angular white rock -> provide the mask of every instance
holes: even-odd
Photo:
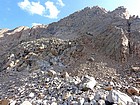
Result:
[[[51,105],[57,105],[57,103],[56,102],[52,102]]]
[[[72,105],[78,105],[80,104],[76,101],[72,101],[71,104]]]
[[[20,105],[32,105],[29,101],[25,101]]]
[[[134,102],[128,102],[127,105],[138,105],[138,103]]]
[[[75,79],[74,84],[76,85],[80,83],[81,83],[81,79],[80,78],[76,76],[74,79]]]
[[[85,82],[83,83],[83,87],[90,88],[92,90],[95,86],[97,82],[96,81],[94,77],[91,77],[87,75],[85,77]]]
[[[33,98],[34,97],[34,93],[30,93],[29,96],[29,97]]]
[[[10,105],[16,105],[16,100],[11,100],[10,103]]]
[[[98,105],[106,105],[104,100],[102,99],[101,98],[98,102]]]
[[[131,97],[128,96],[128,95],[117,90],[116,92],[116,90],[112,90],[111,92],[110,90],[108,97],[107,95],[107,99],[110,103],[111,102],[118,104],[127,105],[128,102],[133,102],[133,99],[132,101]]]

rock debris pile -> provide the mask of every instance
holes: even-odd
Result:
[[[139,93],[136,88],[130,88],[133,90],[128,90],[134,95],[129,96],[125,93],[123,93],[118,90],[112,89],[115,87],[112,82],[112,84],[101,84],[96,81],[95,78],[87,75],[79,77],[77,76],[69,76],[69,75],[66,71],[57,72],[51,69],[44,71],[39,69],[34,72],[29,74],[29,76],[23,79],[18,80],[19,84],[17,84],[13,82],[6,93],[1,91],[1,97],[5,97],[6,99],[1,100],[0,103],[2,105],[9,105],[8,103],[10,103],[10,105],[139,105],[140,104],[140,100]],[[2,85],[5,83],[1,84]]]
[[[45,70],[48,68],[55,67],[53,68],[60,69],[61,66],[63,68],[69,65],[74,58],[78,58],[78,56],[83,52],[81,52],[83,49],[84,48],[82,44],[81,46],[79,41],[79,43],[74,40],[64,40],[66,41],[56,38],[40,38],[42,39],[33,40],[35,41],[24,42],[20,44],[14,48],[13,47],[12,52],[10,52],[7,58],[8,58],[4,67],[2,68],[8,71],[6,72],[15,70],[17,71],[21,71],[25,69],[36,69],[41,68],[39,69]]]
[[[1,96],[1,105],[33,105],[111,105],[115,104],[120,105],[118,104],[125,105],[138,105],[140,100],[139,96],[140,92],[138,88],[137,88],[132,85],[127,85],[126,81],[114,77],[116,73],[108,69],[104,63],[98,63],[94,61],[95,58],[91,56],[91,55],[87,57],[88,53],[86,53],[84,42],[79,39],[75,40],[63,40],[56,38],[43,38],[32,41],[24,42],[20,44],[16,47],[11,50],[13,51],[9,53],[9,57],[7,57],[7,61],[3,69],[5,69],[1,73],[1,88],[0,92]],[[86,54],[86,61],[87,63],[83,64],[83,67],[76,68],[75,72],[74,72],[67,70],[74,66],[73,61],[78,62],[77,60],[82,60],[78,57],[84,57]],[[90,69],[91,67],[87,64],[94,65],[96,72],[95,72]],[[84,72],[82,74],[81,71],[83,68]],[[116,80],[117,81],[112,81],[113,78]],[[68,72],[72,73],[70,76]],[[103,71],[105,74],[101,75]],[[134,71],[136,69],[133,67]],[[112,79],[111,76],[114,76]],[[78,74],[75,73],[78,72]]]

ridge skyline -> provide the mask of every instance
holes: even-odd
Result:
[[[107,11],[111,11],[120,6],[123,6],[127,8],[130,14],[135,15],[139,15],[140,17],[140,6],[139,8],[140,1],[138,0],[133,1],[131,0],[124,0],[114,1],[110,0],[106,1],[102,0],[88,0],[79,1],[81,0],[74,1],[56,0],[44,1],[46,0],[19,0],[11,1],[13,0],[9,0],[7,1],[3,1],[1,2],[0,13],[1,11],[0,18],[0,29],[6,28],[13,29],[16,27],[21,26],[25,26],[32,27],[33,25],[42,24],[49,24],[53,22],[56,22],[65,17],[75,12],[83,9],[86,7],[90,7],[97,6],[105,8]],[[79,5],[74,5],[77,4]]]
[[[126,12],[127,16],[126,19],[128,19],[130,17],[140,17],[137,15],[131,15],[126,7],[122,6],[120,6],[111,11],[110,10],[106,10],[106,8],[101,7],[97,5],[96,6],[88,7],[88,6],[80,10],[74,12],[65,17],[62,18],[55,22],[52,22],[48,24],[43,23],[45,24],[35,24],[32,26],[27,26],[23,25],[14,27],[13,28],[9,28],[5,27],[6,28],[0,28],[1,31],[3,29],[12,30],[22,27],[30,28],[43,25],[46,26],[60,21],[68,17],[69,17],[69,16],[84,10],[86,9],[90,9],[94,11],[96,9],[101,11],[105,13],[111,13],[118,10],[122,10],[117,12]],[[117,13],[120,14],[124,14],[122,13]]]

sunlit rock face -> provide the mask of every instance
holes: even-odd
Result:
[[[119,7],[109,13],[114,17],[119,17],[125,19],[129,19],[130,15],[127,9],[122,6],[120,7]]]

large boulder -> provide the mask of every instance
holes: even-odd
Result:
[[[84,90],[89,89],[93,90],[96,85],[97,82],[96,81],[94,77],[91,77],[87,75],[85,76],[84,77],[82,83],[82,89]]]
[[[116,90],[112,90],[111,92],[110,90],[108,97],[107,95],[107,100],[112,103],[116,104],[120,105],[119,104],[123,105],[127,105],[128,102],[133,102],[133,99],[132,101],[131,97],[128,96],[128,95],[117,90],[116,92]]]

